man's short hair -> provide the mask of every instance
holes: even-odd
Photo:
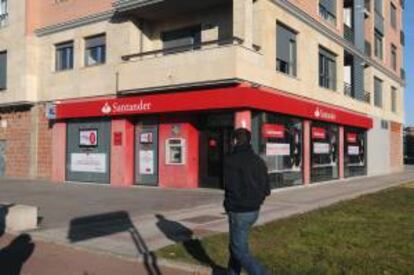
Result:
[[[250,144],[251,140],[251,132],[248,130],[244,128],[239,128],[234,131],[234,136],[237,145],[246,145]]]

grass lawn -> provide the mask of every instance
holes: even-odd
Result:
[[[365,196],[308,213],[277,221],[255,228],[252,232],[250,240],[251,248],[255,256],[276,274],[414,274],[414,183],[412,183],[374,194]],[[222,266],[226,266],[228,256],[227,249],[228,241],[227,234],[220,234],[203,239],[200,246],[215,263]],[[180,244],[167,247],[156,252],[158,256],[169,259],[201,264],[193,257],[195,249],[189,249],[189,245]]]

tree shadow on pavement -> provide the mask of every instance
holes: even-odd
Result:
[[[188,254],[192,256],[195,260],[204,265],[208,266],[213,269],[212,274],[216,275],[223,274],[227,274],[226,269],[216,264],[207,253],[199,239],[195,238],[193,231],[185,226],[178,222],[166,219],[163,215],[157,214],[155,216],[158,220],[156,225],[159,229],[167,238],[184,247]]]
[[[35,246],[30,235],[26,234],[22,234],[11,241],[9,245],[5,247],[0,249],[0,274],[5,275],[19,275],[24,264],[30,257],[34,253]],[[8,213],[8,209],[13,205],[11,204],[7,205],[0,205],[0,237],[2,237],[6,230],[6,218]]]
[[[119,212],[114,212],[96,215],[77,218],[71,220],[68,234],[68,238],[72,243],[84,241],[95,238],[109,236],[118,233],[127,232],[130,234],[138,253],[143,259],[143,263],[146,270],[149,275],[160,275],[162,274],[158,266],[157,259],[154,253],[149,250],[144,240],[130,218],[129,214],[125,211],[117,211]]]

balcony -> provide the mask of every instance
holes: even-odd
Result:
[[[344,25],[344,38],[348,41],[353,44],[354,42],[354,32],[352,28],[345,24]]]
[[[344,83],[344,95],[350,97],[354,98],[353,92],[353,88],[352,84],[345,82]]]
[[[211,85],[235,83],[237,79],[242,78],[238,72],[239,66],[245,62],[257,64],[258,60],[259,54],[253,50],[245,48],[242,44],[243,40],[236,38],[232,38],[225,40],[220,40],[204,42],[197,45],[183,46],[128,55],[121,57],[124,62],[120,65],[118,82],[120,92],[142,92],[160,89],[165,90],[183,87],[194,87],[198,85]]]
[[[185,14],[193,12],[199,10],[207,9],[224,4],[231,4],[232,0],[207,0],[199,1],[177,0],[118,0],[113,3],[113,5],[117,13],[126,14],[138,17],[144,19],[153,20],[160,19],[168,17],[172,15]]]

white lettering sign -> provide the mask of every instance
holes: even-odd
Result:
[[[107,169],[106,164],[106,154],[102,153],[93,153],[89,154],[81,153],[72,153],[71,156],[71,171],[74,172],[81,172],[102,173],[106,173]]]
[[[330,152],[330,147],[329,143],[314,143],[313,146],[313,153],[316,154],[329,154]]]
[[[266,156],[290,156],[290,144],[274,143],[267,143],[266,146]]]
[[[314,116],[319,119],[323,119],[328,120],[335,121],[337,118],[336,114],[332,112],[329,112],[319,107],[315,109]]]
[[[108,102],[102,107],[101,112],[108,115],[112,113],[116,114],[117,113],[124,113],[135,112],[148,111],[152,109],[152,103],[146,102],[143,100],[138,101],[140,102],[134,103],[127,103],[123,104],[116,102],[109,104]]]

